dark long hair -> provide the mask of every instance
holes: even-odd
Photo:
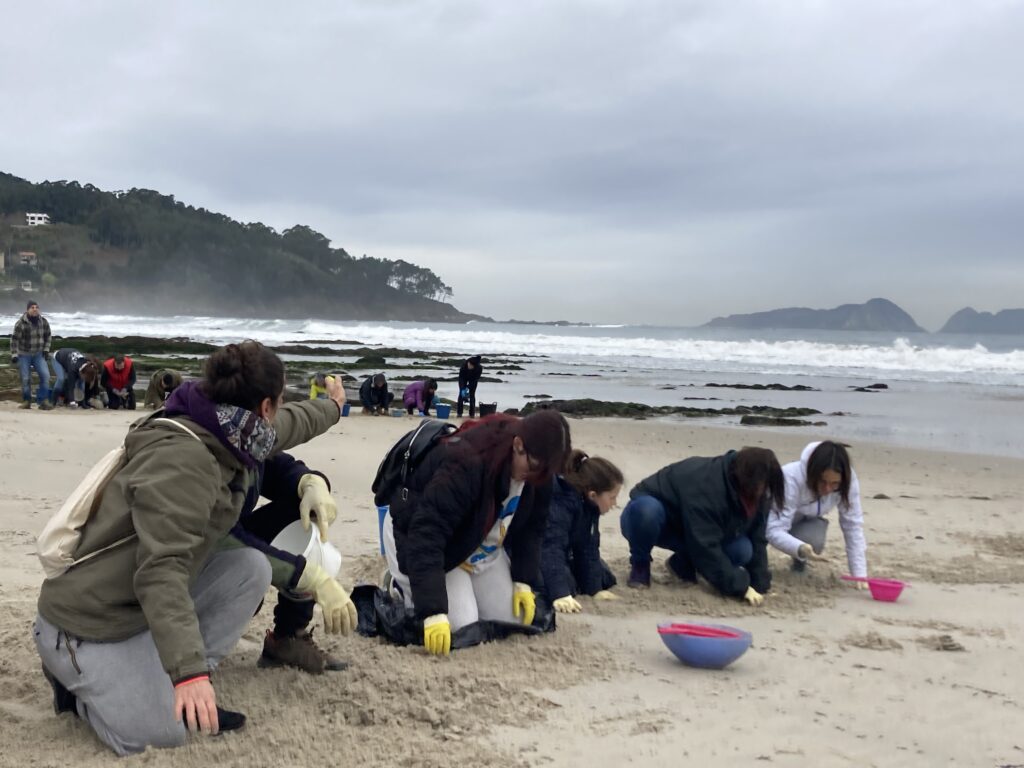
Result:
[[[829,470],[837,472],[841,478],[838,492],[845,506],[849,505],[849,491],[851,480],[851,463],[847,449],[849,445],[833,441],[822,441],[812,452],[808,460],[806,482],[809,489],[818,497],[818,486],[824,471]]]
[[[522,418],[500,413],[492,414],[477,420],[466,421],[450,439],[460,438],[471,444],[489,467],[488,474],[495,478],[502,477],[507,473],[511,460],[512,441],[517,436],[521,439],[528,455],[541,463],[540,471],[528,481],[535,486],[549,482],[553,474],[562,471],[571,449],[571,440],[568,423],[561,414],[553,410],[542,410]]]
[[[264,399],[269,398],[276,403],[284,388],[284,366],[276,354],[257,341],[248,340],[238,344],[229,344],[213,352],[206,361],[204,367],[204,378],[200,386],[206,396],[216,403],[234,405],[255,412]]]
[[[772,450],[755,447],[744,447],[735,454],[730,472],[741,497],[749,503],[753,502],[755,511],[762,501],[758,494],[763,494],[769,496],[775,508],[781,508],[784,502],[784,477],[778,460]]]

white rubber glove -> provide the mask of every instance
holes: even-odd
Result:
[[[616,600],[620,599],[620,596],[609,590],[601,590],[594,594],[594,599],[599,600]]]
[[[810,544],[805,543],[798,546],[798,557],[802,560],[807,561],[824,562],[828,562],[829,558],[823,555],[815,553]]]
[[[298,484],[298,493],[301,499],[299,508],[300,516],[304,530],[309,531],[311,524],[311,511],[315,515],[321,543],[327,540],[328,527],[336,520],[337,506],[332,497],[326,481],[318,475],[310,473],[302,476]]]
[[[347,591],[320,566],[308,560],[296,586],[298,591],[312,594],[317,604],[321,607],[324,617],[324,627],[326,633],[348,635],[357,626],[358,620],[356,608]]]
[[[558,613],[582,613],[582,607],[574,597],[570,595],[553,600],[553,606]]]
[[[764,596],[752,588],[748,587],[743,597],[743,599],[751,605],[756,607],[761,605],[764,600]]]

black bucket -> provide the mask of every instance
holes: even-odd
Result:
[[[479,403],[479,413],[481,417],[491,415],[496,413],[497,407],[497,403]]]

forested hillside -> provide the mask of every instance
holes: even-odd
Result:
[[[280,233],[262,223],[241,223],[229,217],[177,201],[173,196],[146,189],[110,192],[72,181],[34,183],[0,172],[0,251],[7,253],[6,270],[0,276],[8,302],[13,304],[23,280],[33,282],[33,295],[45,297],[48,308],[195,314],[233,314],[281,317],[324,316],[340,319],[470,320],[444,301],[452,296],[451,288],[430,270],[406,262],[367,257],[355,258],[306,225],[296,225]],[[48,213],[51,225],[25,227],[25,212]],[[35,253],[35,263],[22,263],[21,253]]]

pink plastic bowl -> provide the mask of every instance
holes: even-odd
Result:
[[[887,579],[871,578],[867,580],[872,597],[877,601],[892,602],[896,601],[904,589],[905,583],[901,581]]]

